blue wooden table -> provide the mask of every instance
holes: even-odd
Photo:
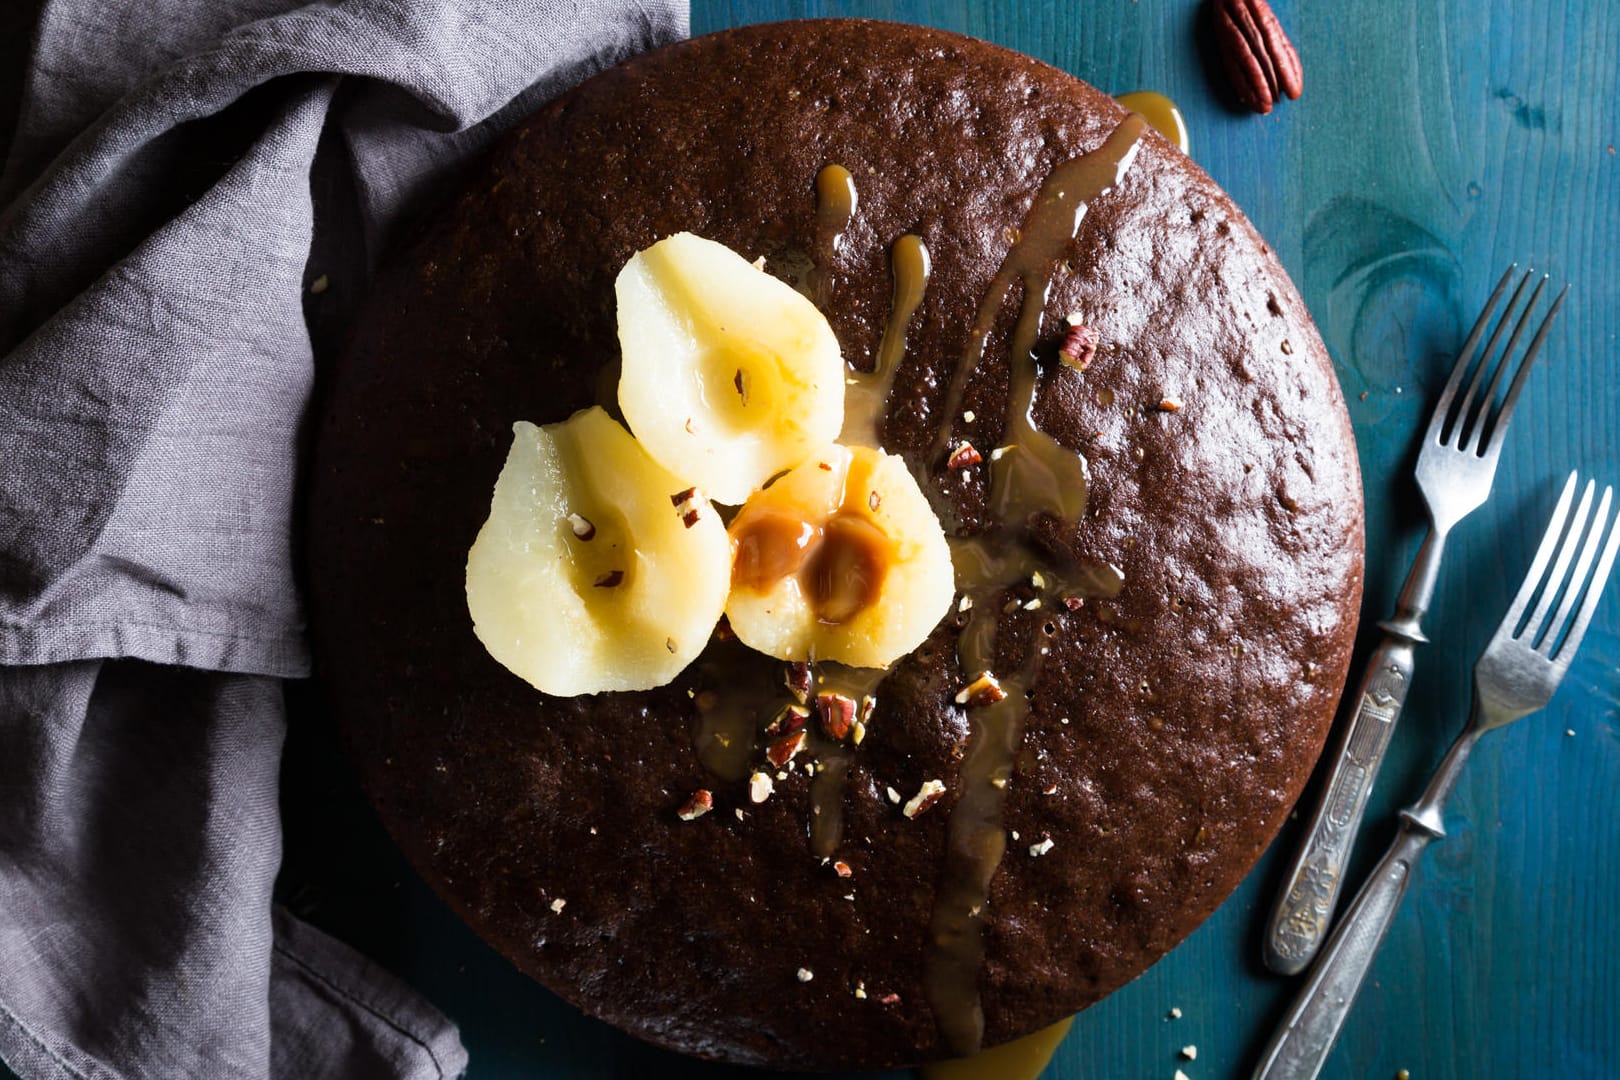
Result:
[[[1358,880],[1393,834],[1394,810],[1413,798],[1466,714],[1472,662],[1504,610],[1568,468],[1620,483],[1620,7],[1611,0],[1523,3],[1363,0],[1274,3],[1304,58],[1305,96],[1263,118],[1229,110],[1206,71],[1194,0],[874,0],[692,0],[694,34],[744,22],[813,15],[860,15],[920,22],[976,35],[1032,54],[1112,92],[1149,88],[1170,94],[1186,113],[1194,158],[1234,196],[1279,253],[1312,310],[1336,362],[1358,435],[1367,496],[1369,554],[1365,622],[1387,616],[1422,527],[1410,471],[1418,431],[1473,314],[1507,263],[1528,260],[1576,286],[1515,421],[1492,500],[1457,531],[1428,626],[1439,640],[1422,651],[1412,697],[1380,782],[1353,875]],[[1392,1077],[1403,1067],[1416,1079],[1620,1075],[1620,763],[1620,586],[1606,598],[1575,667],[1549,711],[1483,741],[1452,804],[1449,839],[1431,849],[1325,1076],[1337,1080]],[[287,901],[400,972],[463,1025],[474,1080],[523,1077],[736,1077],[746,1072],[695,1064],[641,1045],[581,1016],[515,972],[474,937],[416,880],[383,837],[321,730],[294,730],[289,751]],[[1294,986],[1260,969],[1259,936],[1291,830],[1207,925],[1136,982],[1080,1016],[1047,1075],[1057,1078],[1245,1077]],[[1192,1064],[1177,1058],[1185,1044],[1199,1048]]]

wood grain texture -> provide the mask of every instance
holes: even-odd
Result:
[[[1467,711],[1471,667],[1522,574],[1566,470],[1620,482],[1620,83],[1620,6],[1606,0],[1531,5],[1460,0],[1274,2],[1305,63],[1305,95],[1262,118],[1233,110],[1201,49],[1197,3],[1114,0],[693,0],[693,32],[791,16],[856,15],[920,22],[969,33],[1027,52],[1113,92],[1145,88],[1166,92],[1184,108],[1195,158],[1230,192],[1276,249],[1304,295],[1335,358],[1357,428],[1368,501],[1367,621],[1387,616],[1419,536],[1421,509],[1409,474],[1418,431],[1473,315],[1508,261],[1531,261],[1576,286],[1517,416],[1491,502],[1454,533],[1403,727],[1397,732],[1351,874],[1358,882],[1393,833],[1394,810],[1414,798]],[[1620,1010],[1620,585],[1605,600],[1578,660],[1550,710],[1483,741],[1452,804],[1448,839],[1432,847],[1324,1077],[1334,1080],[1392,1077],[1402,1067],[1421,1080],[1530,1076],[1610,1077],[1620,1073],[1611,1027]],[[382,959],[463,1024],[474,1080],[514,1077],[720,1077],[745,1075],[661,1054],[576,1014],[486,950],[415,881],[364,809],[316,724],[293,731],[287,774],[288,858],[282,894],[296,909]],[[1179,1065],[1195,1079],[1246,1076],[1293,986],[1259,968],[1259,933],[1281,870],[1276,848],[1208,924],[1136,982],[1080,1016],[1048,1074],[1052,1078],[1165,1078]],[[1185,1044],[1199,1047],[1194,1064],[1177,1059]]]

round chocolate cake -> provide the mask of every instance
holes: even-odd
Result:
[[[1227,196],[1181,153],[1097,90],[1029,58],[949,33],[862,21],[816,21],[738,29],[661,49],[597,76],[518,126],[414,245],[387,266],[327,387],[314,473],[308,554],[319,670],[378,812],[419,871],[472,926],[519,967],[584,1010],[654,1043],[721,1060],[797,1068],[873,1067],[930,1061],[1016,1038],[1088,1005],[1135,977],[1209,916],[1276,834],[1319,754],[1345,677],[1362,585],[1362,502],[1351,428],[1326,352],[1283,268]],[[880,442],[915,474],[950,536],[961,599],[921,646],[885,671],[819,670],[757,655],[723,633],[667,687],[551,698],[500,667],[472,633],[463,574],[518,420],[549,424],[614,397],[619,361],[614,278],[638,250],[683,231],[720,242],[805,291],[825,312],[856,383],[885,357],[893,381],[867,419]],[[792,761],[772,758],[778,702],[843,688],[861,705],[856,738],[821,724]],[[748,774],[774,778],[763,800]]]

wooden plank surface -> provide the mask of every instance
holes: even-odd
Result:
[[[1157,89],[1177,99],[1189,120],[1194,158],[1230,191],[1277,250],[1314,314],[1339,368],[1358,433],[1368,504],[1367,621],[1387,616],[1418,537],[1422,514],[1409,476],[1417,431],[1473,314],[1508,261],[1533,261],[1576,289],[1520,410],[1492,500],[1457,532],[1428,626],[1440,640],[1423,650],[1404,726],[1397,732],[1353,874],[1358,879],[1393,832],[1393,810],[1413,798],[1467,710],[1470,668],[1524,569],[1561,476],[1572,466],[1620,482],[1620,108],[1620,3],[1275,2],[1304,59],[1306,95],[1263,119],[1229,110],[1208,77],[1195,3],[1157,0],[867,0],[693,0],[693,30],[805,15],[861,15],[925,23],[977,35],[1029,53],[1109,90]],[[1392,1077],[1403,1067],[1417,1080],[1553,1075],[1570,1078],[1620,1076],[1620,1046],[1611,1035],[1620,1007],[1620,587],[1613,588],[1553,708],[1482,743],[1453,802],[1448,839],[1432,848],[1325,1076],[1333,1080]],[[297,909],[402,973],[463,1025],[475,1080],[515,1077],[736,1077],[746,1072],[701,1065],[644,1047],[577,1013],[516,973],[468,933],[406,869],[354,793],[353,782],[321,730],[310,724],[293,730],[287,771],[288,859],[282,893]],[[1246,1076],[1292,986],[1260,970],[1258,939],[1289,833],[1206,926],[1135,983],[1080,1016],[1048,1075],[1055,1078],[1212,1078]],[[1195,1063],[1177,1059],[1184,1044],[1198,1045]]]

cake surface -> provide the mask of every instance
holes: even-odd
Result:
[[[527,973],[587,1011],[636,1035],[685,1052],[737,1062],[803,1068],[874,1067],[934,1060],[960,1050],[969,1007],[980,1009],[986,1046],[1051,1024],[1133,979],[1216,909],[1275,835],[1319,755],[1345,677],[1362,585],[1362,495],[1347,414],[1325,350],[1283,268],[1221,190],[1156,133],[1141,133],[1119,183],[1095,196],[1051,272],[1039,334],[1034,426],[1086,459],[1089,489],[1077,524],[1037,514],[1030,541],[1096,584],[1074,605],[1028,606],[1039,590],[1008,582],[987,605],[995,669],[1033,671],[993,826],[1006,842],[969,935],[982,954],[969,964],[940,945],[940,911],[965,888],[953,849],[978,727],[957,696],[965,681],[956,614],[881,681],[866,739],[815,778],[796,768],[756,805],[740,772],[766,740],[721,755],[699,703],[780,684],[782,664],[720,640],[669,686],[646,692],[549,699],[497,665],[472,635],[462,573],[517,420],[551,423],[611,398],[618,367],[613,278],[636,251],[682,230],[722,242],[817,297],[855,371],[872,369],[894,306],[891,248],[905,234],[921,238],[932,265],[878,432],[926,481],[948,532],[997,542],[987,469],[945,469],[941,440],[992,448],[1006,440],[1022,284],[1006,290],[956,408],[946,411],[980,311],[1055,166],[1104,147],[1127,117],[1108,96],[1032,59],[955,34],[839,19],[752,27],[672,45],[601,74],[536,114],[505,139],[426,233],[385,269],[327,388],[312,482],[308,573],[319,669],[373,802],[415,867],[477,931]],[[1099,350],[1084,372],[1054,360],[1071,312],[1099,332]],[[829,164],[848,169],[857,198],[833,230],[816,179]],[[946,794],[914,819],[897,804],[936,777]],[[814,810],[836,806],[843,824],[828,863]],[[715,811],[690,822],[676,814],[696,789],[713,790]]]

